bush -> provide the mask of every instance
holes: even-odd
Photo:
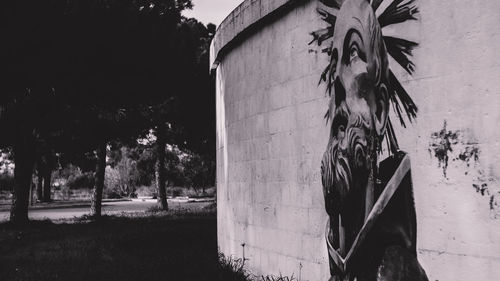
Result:
[[[219,252],[218,272],[219,276],[218,276],[217,280],[223,280],[246,281],[297,281],[293,275],[290,277],[281,275],[277,276],[269,275],[265,276],[263,275],[259,277],[252,274],[245,269],[245,260],[239,258],[227,257],[223,254]]]
[[[142,197],[151,197],[156,198],[157,194],[156,189],[156,187],[152,185],[150,186],[140,186],[140,187],[136,189],[136,192],[137,196]]]
[[[94,187],[95,182],[95,178],[93,173],[91,172],[87,172],[85,173],[78,173],[74,175],[70,175],[66,183],[67,186],[71,189],[90,189]]]
[[[171,188],[167,188],[167,194],[173,196],[171,197],[175,197],[186,196],[183,188],[181,187],[169,187]]]
[[[215,187],[212,187],[204,189],[189,187],[167,187],[167,196],[178,197],[203,198],[204,197],[214,197],[216,192],[216,191]]]
[[[244,259],[236,259],[231,257],[227,257],[220,253],[219,252],[218,272],[219,276],[218,280],[223,280],[246,281],[251,281],[251,276],[244,268]]]
[[[12,191],[14,186],[14,177],[12,174],[8,173],[4,173],[0,174],[0,191]]]
[[[130,150],[123,146],[120,150],[121,157],[118,159],[116,159],[114,165],[109,165],[106,167],[105,180],[105,185],[107,189],[111,189],[116,193],[123,197],[130,197],[136,194],[136,186],[141,183],[140,177],[141,177],[137,167],[137,161],[130,157]]]
[[[113,189],[105,189],[103,192],[103,197],[107,199],[119,199],[124,197]]]
[[[196,154],[190,154],[189,156],[184,158],[183,161],[185,181],[188,186],[192,186],[196,188],[200,188],[208,186],[213,186],[215,183],[215,159],[209,156],[204,156]]]
[[[210,203],[209,205],[203,207],[203,210],[210,211],[215,213],[217,210],[217,204],[216,202],[212,202],[214,203]]]
[[[192,193],[192,192],[187,195],[191,198],[196,198],[211,197],[215,197],[216,195],[216,188],[214,187],[208,187],[210,188],[196,189],[190,189],[190,191],[192,190],[196,192]]]
[[[280,273],[280,276],[275,276],[271,275],[265,276],[261,276],[261,277],[260,281],[292,281],[296,280],[293,276],[293,275],[290,277],[286,276],[282,276]]]

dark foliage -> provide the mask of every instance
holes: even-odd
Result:
[[[54,225],[47,223],[39,223],[30,225],[29,229],[9,230],[8,226],[3,225],[1,238],[5,243],[0,244],[0,274],[3,280],[49,280],[53,281],[62,280],[83,281],[144,280],[242,280],[240,279],[221,279],[222,276],[235,276],[229,272],[223,272],[218,263],[216,220],[210,217],[173,220],[167,217],[159,217],[144,219],[109,218],[104,216],[102,221],[88,224]]]
[[[133,142],[139,136],[161,124],[169,123],[173,128],[168,140],[204,153],[213,155],[215,124],[214,79],[208,75],[208,46],[215,29],[214,25],[205,26],[193,19],[182,18],[181,11],[192,7],[190,0],[105,0],[28,0],[4,2],[0,13],[0,32],[3,42],[0,46],[0,93],[0,128],[2,132],[0,147],[16,146],[18,151],[28,151],[26,145],[36,147],[36,157],[27,157],[31,154],[16,153],[16,166],[26,167],[19,178],[27,179],[33,162],[43,155],[59,155],[60,166],[70,163],[80,166],[84,172],[95,170],[96,158],[94,152],[98,146],[114,141]],[[18,189],[24,195],[28,187],[25,179]],[[27,199],[23,196],[14,198]]]
[[[11,174],[7,173],[4,173],[0,174],[0,191],[12,191],[14,184],[14,176]]]
[[[85,172],[85,173],[74,175],[70,175],[67,181],[66,185],[71,189],[88,189],[93,187],[95,183],[95,177],[93,172]]]
[[[7,280],[44,280],[107,281],[118,280],[122,281],[143,280],[209,280],[220,281],[281,280],[285,281],[297,279],[280,276],[266,276],[254,277],[245,269],[243,260],[224,256],[218,253],[216,223],[213,212],[186,213],[164,212],[155,211],[152,217],[122,218],[104,216],[100,221],[88,222],[89,217],[83,217],[81,223],[71,224],[53,224],[48,221],[31,222],[27,227],[13,227],[8,224],[0,225],[0,240],[6,242],[0,245],[0,275]]]

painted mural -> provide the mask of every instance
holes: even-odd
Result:
[[[416,240],[416,218],[409,156],[399,148],[388,110],[393,107],[402,127],[416,118],[418,108],[390,68],[389,55],[411,75],[415,69],[411,59],[412,50],[418,43],[399,38],[383,35],[383,29],[387,26],[417,19],[418,10],[413,0],[386,0],[385,9],[376,16],[376,12],[384,0],[321,0],[323,8],[318,9],[319,14],[327,24],[325,28],[312,33],[313,39],[328,55],[329,61],[319,80],[326,84],[326,90],[330,98],[329,108],[325,116],[330,132],[328,143],[321,165],[321,172],[326,211],[329,217],[325,233],[329,258],[331,280],[427,280],[427,275],[417,259]],[[383,147],[390,155],[385,159],[380,159]]]

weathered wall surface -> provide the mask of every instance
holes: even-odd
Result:
[[[292,275],[310,280],[320,280],[328,272],[324,237],[325,216],[318,164],[326,144],[326,130],[323,119],[326,101],[324,91],[317,86],[320,68],[324,64],[318,55],[308,53],[309,30],[316,29],[319,23],[315,12],[316,2],[311,1],[297,7],[270,25],[265,26],[257,33],[248,38],[224,57],[217,69],[218,143],[217,151],[218,223],[219,247],[222,252],[239,258],[243,258],[243,242],[247,267],[255,273]]]
[[[321,71],[328,62],[326,55],[320,53],[318,48],[306,44],[312,39],[308,33],[325,25],[315,13],[320,1],[301,1],[289,10],[285,10],[244,36],[236,36],[259,18],[288,1],[254,1],[247,1],[228,17],[219,30],[214,45],[212,56],[217,59],[217,168],[218,236],[220,251],[227,255],[246,259],[245,265],[256,274],[274,274],[293,275],[299,280],[326,280],[329,275],[324,233],[326,219],[320,176],[320,162],[329,136],[323,117],[328,102],[323,85],[317,86]],[[410,153],[417,209],[419,258],[430,280],[495,280],[500,274],[500,218],[496,218],[495,199],[500,197],[497,179],[500,175],[500,150],[498,126],[500,120],[500,61],[496,51],[500,49],[500,17],[496,14],[500,9],[500,2],[492,0],[468,2],[419,0],[420,20],[384,30],[384,35],[399,34],[419,42],[420,46],[415,52],[416,73],[411,78],[396,67],[395,72],[420,108],[417,122],[406,129],[396,128],[401,148]],[[459,138],[453,146],[445,179],[431,146],[433,133],[443,129],[443,121],[447,119],[447,130],[459,132]],[[467,146],[478,147],[478,159],[467,164],[461,160],[451,161]],[[478,193],[472,185],[487,183],[488,190]],[[265,2],[274,7],[262,13]],[[231,48],[223,48],[231,42]]]
[[[406,77],[405,87],[414,98],[420,109],[416,124],[398,132],[402,148],[410,152],[412,157],[418,224],[418,240],[422,263],[428,272],[430,280],[496,280],[500,274],[500,220],[495,218],[498,208],[490,209],[491,195],[496,201],[500,197],[498,178],[500,174],[500,133],[497,127],[500,122],[500,58],[496,54],[500,47],[500,30],[491,27],[500,24],[500,18],[496,13],[500,7],[499,1],[472,1],[466,4],[453,1],[422,1],[418,2],[421,13],[419,23],[411,27],[411,23],[394,30],[395,34],[407,32],[408,36],[418,41],[421,45],[415,52],[416,74],[412,77]],[[467,167],[461,160],[449,160],[448,179],[444,179],[437,162],[428,151],[431,133],[439,131],[446,119],[448,130],[462,132],[463,142],[479,146],[479,161]],[[475,191],[472,184],[482,185],[486,181],[490,189],[483,196]],[[459,143],[451,154],[462,150]]]

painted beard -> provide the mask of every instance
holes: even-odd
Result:
[[[351,115],[347,118],[344,110],[338,112],[332,123],[334,133],[338,129],[339,123],[347,128],[342,132],[336,135],[332,135],[322,160],[321,170],[325,201],[325,207],[331,219],[336,220],[340,214],[342,219],[342,223],[349,237],[355,237],[362,225],[364,220],[365,206],[365,190],[372,167],[372,160],[375,155],[374,142],[376,138],[370,122],[366,120],[360,115]],[[347,238],[347,244],[350,245],[351,239]],[[331,225],[334,229],[337,226]]]

